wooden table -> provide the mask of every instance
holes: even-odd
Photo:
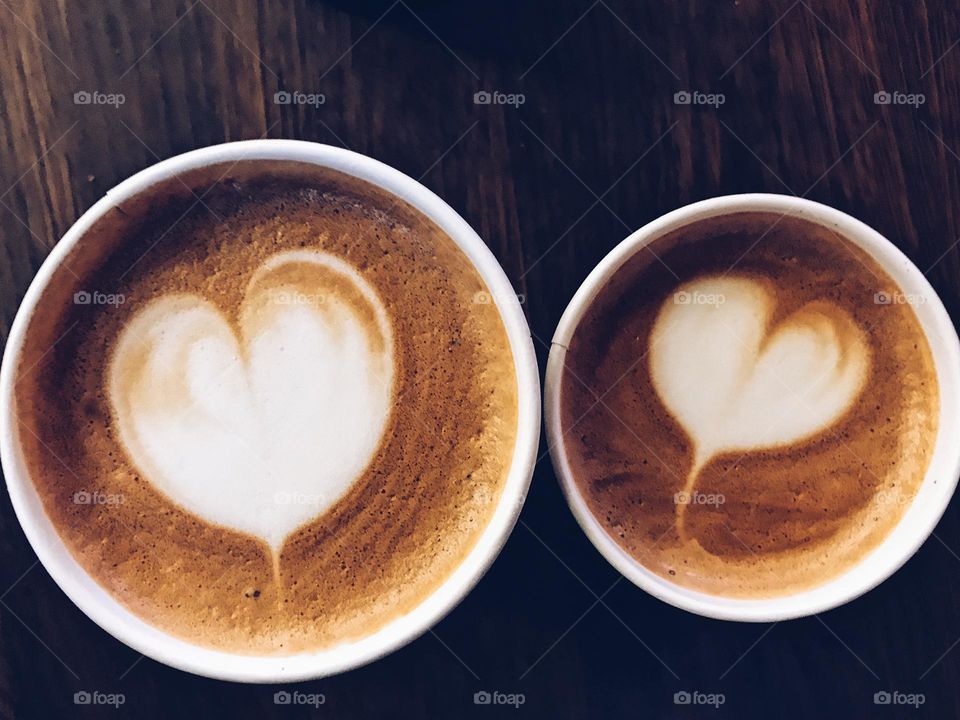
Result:
[[[927,275],[955,317],[960,313],[960,47],[960,13],[931,2],[834,3],[826,0],[630,3],[623,0],[320,2],[174,0],[162,2],[0,0],[0,338],[4,339],[21,297],[43,258],[77,217],[118,181],[162,158],[213,143],[260,137],[300,138],[349,147],[397,167],[437,192],[478,230],[523,295],[543,367],[552,331],[568,300],[593,266],[628,233],[671,209],[704,198],[749,190],[797,194],[837,207],[867,222],[904,250]],[[335,717],[669,717],[960,716],[960,518],[956,501],[929,541],[895,576],[861,599],[821,616],[773,625],[734,624],[701,618],[664,605],[620,578],[578,530],[546,459],[539,464],[522,518],[501,556],[473,593],[431,632],[380,662],[343,675],[295,687],[326,698],[319,710],[273,704],[278,687],[245,686],[196,678],[143,658],[102,631],[73,606],[36,561],[4,493],[0,509],[0,717],[80,717],[97,711],[73,705],[77,690],[124,693],[126,703],[115,716]],[[921,712],[873,705],[878,691],[924,694]],[[474,692],[524,693],[522,709],[474,706]],[[674,705],[675,691],[724,693],[720,709]],[[324,94],[323,105],[277,104],[277,91]],[[723,95],[723,104],[681,104],[674,98],[681,91]],[[511,104],[474,102],[481,91],[518,94]],[[923,97],[884,105],[874,99],[882,91]]]

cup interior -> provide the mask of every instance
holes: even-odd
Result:
[[[208,147],[171,158],[140,172],[113,188],[77,221],[47,258],[26,294],[9,335],[0,376],[0,451],[8,490],[21,526],[43,565],[72,601],[107,632],[146,656],[182,670],[214,678],[244,682],[290,682],[331,675],[365,664],[410,642],[435,624],[469,592],[494,560],[512,530],[526,496],[535,463],[539,439],[540,411],[539,375],[529,329],[514,290],[494,256],[467,223],[442,200],[418,182],[381,162],[343,149],[307,142],[283,140],[255,140]],[[158,630],[131,613],[85,572],[68,550],[44,510],[17,440],[17,420],[14,395],[15,372],[30,317],[43,310],[44,292],[54,273],[85,233],[121,204],[127,213],[148,202],[156,188],[220,177],[219,169],[240,163],[256,172],[258,164],[289,163],[333,169],[376,185],[410,204],[434,222],[467,255],[487,285],[503,320],[513,355],[518,391],[518,424],[514,452],[503,491],[489,523],[465,559],[437,589],[412,610],[362,639],[317,651],[286,656],[239,655],[204,648]]]
[[[844,213],[815,202],[791,196],[764,194],[746,194],[721,197],[692,204],[663,216],[632,234],[607,255],[582,284],[564,313],[552,341],[545,381],[545,422],[549,451],[562,488],[576,519],[595,546],[614,567],[643,590],[679,608],[712,618],[741,621],[769,622],[815,614],[848,602],[879,584],[905,563],[931,534],[955,491],[960,469],[960,377],[960,343],[950,317],[923,273],[895,246],[867,225]],[[698,592],[669,581],[643,566],[611,537],[590,510],[574,479],[566,451],[560,417],[560,386],[567,348],[583,315],[612,276],[635,253],[675,230],[717,217],[740,212],[759,212],[798,217],[830,228],[865,251],[890,275],[904,293],[925,298],[913,307],[929,342],[940,387],[940,412],[937,436],[928,470],[909,507],[893,530],[855,566],[825,583],[799,593],[767,599],[741,599]]]

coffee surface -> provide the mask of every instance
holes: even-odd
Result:
[[[286,654],[362,638],[418,605],[461,564],[494,513],[512,460],[518,416],[515,370],[505,327],[480,275],[452,240],[411,206],[364,182],[315,168],[258,162],[214,168],[184,179],[194,193],[173,182],[108,214],[86,235],[56,274],[30,324],[15,390],[21,445],[47,512],[74,556],[101,585],[145,621],[195,643],[237,653]]]
[[[601,290],[581,320],[566,353],[560,396],[561,427],[573,476],[588,506],[610,536],[640,563],[669,580],[695,590],[732,597],[773,597],[817,586],[848,569],[883,540],[908,507],[925,475],[936,436],[940,396],[929,346],[912,306],[924,299],[906,296],[870,256],[830,229],[799,218],[760,213],[743,213],[700,222],[675,231],[630,258]]]

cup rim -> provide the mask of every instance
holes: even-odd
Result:
[[[528,491],[536,461],[540,434],[540,387],[539,372],[529,327],[514,289],[493,253],[460,215],[422,183],[377,160],[343,148],[300,140],[258,139],[209,146],[174,156],[141,170],[107,192],[73,224],[43,262],[21,302],[10,331],[0,368],[0,453],[8,492],[20,525],[43,566],[73,603],[105,631],[140,653],[177,669],[215,679],[253,683],[293,682],[329,676],[367,664],[406,645],[435,625],[469,593],[495,560],[514,527]],[[20,454],[13,392],[17,366],[29,323],[55,270],[96,221],[112,208],[163,181],[198,168],[247,160],[299,162],[332,169],[368,182],[409,203],[441,228],[468,258],[486,284],[504,322],[514,360],[518,394],[517,431],[511,465],[493,516],[463,561],[413,609],[366,636],[324,649],[285,656],[235,654],[199,646],[150,625],[118,602],[85,571],[69,552],[46,513]]]
[[[874,588],[898,570],[930,536],[946,509],[960,478],[960,444],[950,444],[960,431],[960,341],[942,301],[922,273],[893,243],[856,218],[823,204],[795,196],[763,193],[749,193],[721,196],[689,204],[649,222],[622,241],[588,275],[565,309],[552,340],[545,376],[544,415],[548,448],[561,489],[579,525],[604,558],[635,585],[661,600],[689,612],[716,619],[749,622],[774,622],[816,614],[847,603]],[[940,414],[935,447],[925,476],[905,513],[882,541],[843,573],[809,589],[779,597],[756,599],[739,599],[693,591],[659,576],[634,559],[611,537],[589,509],[574,479],[565,451],[560,414],[560,386],[567,348],[584,314],[613,275],[632,255],[674,230],[707,219],[742,212],[762,212],[795,216],[829,227],[873,257],[902,290],[918,290],[925,298],[917,315],[931,348],[940,387]]]

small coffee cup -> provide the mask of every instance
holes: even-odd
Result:
[[[952,322],[938,296],[920,270],[888,240],[863,223],[835,209],[798,197],[770,194],[745,194],[714,198],[675,210],[639,229],[614,248],[588,276],[570,302],[553,337],[545,379],[545,422],[550,454],[563,491],[580,526],[602,555],[621,573],[643,590],[677,607],[701,615],[725,620],[769,622],[811,615],[839,606],[865,593],[890,576],[912,556],[933,531],[954,492],[960,473],[960,360],[960,344]],[[870,256],[908,296],[924,298],[913,306],[919,323],[928,340],[939,385],[939,424],[929,466],[909,507],[885,538],[851,567],[819,585],[792,594],[768,598],[727,597],[694,590],[671,581],[644,566],[616,542],[592,512],[574,478],[565,445],[564,431],[561,425],[561,382],[570,340],[577,334],[580,322],[609,280],[630,258],[668,234],[699,223],[735,213],[766,213],[796,217],[831,229]]]
[[[303,141],[263,139],[212,146],[183,154],[149,167],[116,186],[89,209],[68,231],[43,264],[27,292],[12,327],[0,371],[0,449],[7,486],[15,512],[37,556],[58,585],[79,608],[107,632],[144,655],[181,670],[218,679],[258,683],[292,682],[332,675],[368,663],[407,644],[434,625],[464,598],[496,558],[517,520],[527,492],[537,456],[540,422],[540,394],[539,375],[529,329],[516,295],[497,260],[476,233],[451,207],[417,181],[374,159],[339,148]],[[515,446],[503,490],[490,521],[467,556],[440,586],[410,611],[363,638],[321,650],[285,656],[240,655],[204,648],[162,631],[140,619],[100,586],[76,561],[54,527],[31,480],[18,440],[14,395],[15,374],[30,317],[43,312],[44,291],[53,274],[73,248],[106,213],[138,196],[147,198],[154,186],[202,168],[241,161],[271,161],[305,163],[332,169],[376,185],[413,206],[445,232],[467,256],[488,287],[502,317],[514,359],[518,396],[518,422]]]

